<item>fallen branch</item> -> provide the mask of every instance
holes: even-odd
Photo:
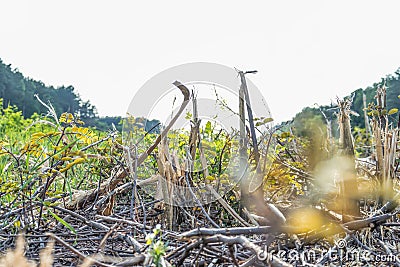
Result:
[[[240,227],[220,229],[221,228],[199,228],[188,231],[178,235],[178,238],[184,239],[187,238],[196,238],[200,236],[208,236],[221,234],[228,235],[238,235],[249,234],[247,235],[256,234],[267,234],[271,233],[276,232],[276,228],[274,228],[270,226],[262,226],[260,227]]]
[[[71,246],[63,240],[56,235],[52,233],[47,233],[46,235],[53,239],[68,249],[76,255],[77,255],[79,259],[83,260],[87,260],[89,258],[90,261],[95,264],[99,266],[106,267],[111,267],[112,265],[105,264],[94,259],[95,258],[85,256],[83,253]]]
[[[250,240],[243,236],[231,237],[229,237],[221,235],[215,235],[217,236],[208,237],[201,240],[202,243],[206,244],[210,243],[221,242],[228,245],[239,244],[246,248],[251,250],[253,251],[255,255],[259,256],[263,255],[267,253],[264,249],[259,246],[254,244]],[[277,257],[273,255],[269,255],[272,256],[268,258],[269,262],[268,261],[268,266],[283,267],[287,267],[292,266],[292,265],[285,262]]]
[[[333,228],[328,226],[328,228],[311,235],[307,237],[304,241],[305,243],[309,243],[321,238],[322,237],[326,237],[345,232],[348,233],[359,230],[363,228],[375,228],[375,227],[396,215],[398,212],[393,213],[380,215],[376,215],[363,219],[351,221],[343,224],[335,225],[338,226]]]
[[[250,227],[252,225],[247,222],[238,214],[232,208],[219,194],[212,186],[208,185],[206,185],[206,187],[215,198],[225,209],[228,213],[238,220],[241,225],[244,226]]]
[[[225,245],[230,245],[239,244],[245,248],[249,249],[254,253],[258,260],[266,266],[275,266],[288,267],[293,265],[287,263],[275,256],[270,254],[262,248],[252,242],[247,238],[241,235],[235,237],[231,237],[219,234],[216,235],[199,239],[195,242],[181,248],[176,254],[185,254],[181,257],[184,257],[186,253],[190,250],[198,247],[202,245],[217,243],[222,243]],[[256,260],[255,258],[251,260]],[[174,256],[170,255],[169,257]]]
[[[98,229],[104,230],[108,232],[110,231],[110,227],[98,222],[90,220],[83,216],[77,213],[67,209],[61,208],[63,207],[54,206],[54,208],[66,213],[70,215],[76,219],[79,220],[85,224]],[[128,240],[129,242],[135,249],[138,253],[142,248],[142,245],[138,242],[132,237],[127,234],[123,234],[118,232],[115,234],[119,237],[124,240]],[[138,222],[125,221],[124,219],[124,223],[139,227],[144,228],[143,224],[137,223]],[[118,220],[113,220],[113,218],[104,216],[100,216],[101,219],[116,222],[118,222]],[[152,228],[147,226],[147,229]]]
[[[116,194],[120,194],[125,193],[130,189],[131,189],[134,182],[132,181],[130,181],[118,187],[111,191],[105,196],[96,202],[94,206],[98,208],[102,206],[106,201],[114,195]],[[159,175],[154,175],[144,180],[137,181],[136,184],[138,186],[144,186],[149,184],[156,183],[161,176]]]

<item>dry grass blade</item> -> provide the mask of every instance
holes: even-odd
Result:
[[[43,249],[40,253],[40,267],[51,267],[53,263],[54,259],[52,254],[54,247],[54,240],[50,240],[52,241],[49,241],[45,249]]]
[[[0,260],[0,267],[34,267],[37,265],[33,262],[28,260],[24,255],[24,249],[25,243],[24,239],[22,235],[19,235],[16,242],[16,246],[14,250],[10,251],[8,251],[4,257]]]
[[[88,267],[92,265],[94,261],[93,259],[88,257],[88,258],[85,259],[81,265],[78,266],[80,267]]]

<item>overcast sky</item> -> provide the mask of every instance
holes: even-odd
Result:
[[[262,92],[276,121],[286,120],[291,118],[304,107],[315,103],[328,104],[337,96],[344,96],[356,89],[368,86],[400,67],[400,1],[337,1],[309,0],[277,1],[138,1],[129,0],[107,1],[92,0],[44,1],[0,0],[0,58],[29,77],[40,80],[49,85],[73,85],[84,100],[89,99],[98,109],[100,115],[124,115],[135,92],[152,76],[168,68],[179,64],[199,61],[214,62],[245,70],[258,69],[259,73],[250,77]]]

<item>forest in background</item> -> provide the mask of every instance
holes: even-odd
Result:
[[[366,108],[373,108],[369,105],[376,102],[375,96],[378,88],[385,86],[387,89],[387,109],[390,110],[394,108],[400,109],[400,104],[398,96],[400,95],[400,72],[398,70],[393,74],[389,74],[384,78],[370,86],[364,89],[360,88],[354,91],[348,96],[344,98],[352,100],[351,109],[351,125],[352,129],[364,129],[365,127],[364,109],[363,98],[363,94],[365,94],[366,100]],[[303,136],[313,128],[316,121],[325,124],[329,121],[332,123],[333,136],[338,137],[339,135],[337,121],[338,106],[336,102],[333,102],[329,105],[324,105],[318,106],[317,104],[313,107],[305,107],[301,112],[297,113],[293,119],[294,127],[297,129],[297,133]],[[396,125],[399,121],[399,117],[390,117],[390,121]]]
[[[46,103],[50,102],[58,114],[65,112],[69,112],[78,116],[89,126],[95,127],[100,130],[107,130],[112,129],[112,123],[121,131],[121,124],[120,126],[121,117],[116,116],[99,117],[95,106],[88,101],[83,101],[72,85],[56,87],[46,85],[44,82],[35,80],[24,76],[17,68],[12,68],[11,64],[5,64],[0,58],[0,98],[3,99],[3,108],[9,106],[16,106],[22,113],[25,118],[31,117],[34,113],[41,114],[47,114],[48,110],[44,106],[39,103],[35,97],[37,95]]]

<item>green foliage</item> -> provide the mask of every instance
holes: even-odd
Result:
[[[284,131],[273,134],[276,141],[275,149],[268,156],[267,154],[268,159],[262,159],[271,162],[269,169],[264,172],[264,191],[268,192],[269,198],[275,199],[273,201],[281,200],[284,198],[293,197],[304,194],[306,183],[302,174],[302,173],[307,171],[308,165],[307,160],[304,156],[306,152],[305,148],[309,146],[309,142],[304,139],[292,134],[287,131]]]
[[[317,131],[321,132],[326,131],[326,128],[324,120],[322,115],[320,111],[314,108],[305,107],[300,113],[296,114],[296,115],[293,121],[293,125],[294,131],[298,136],[305,137],[309,137],[309,138],[315,135],[315,131]]]
[[[367,134],[365,128],[362,128],[356,127],[353,129],[354,143],[355,153],[356,157],[366,157],[370,155],[372,151],[372,138],[371,134]]]
[[[36,114],[26,120],[15,106],[0,107],[0,203],[2,207],[14,208],[23,206],[30,202],[38,202],[43,203],[43,209],[49,211],[43,214],[43,219],[47,220],[47,213],[73,232],[73,230],[54,213],[48,209],[57,204],[62,198],[72,196],[72,189],[83,189],[95,187],[100,179],[113,168],[122,155],[122,151],[114,148],[113,140],[119,140],[116,136],[103,133],[83,126],[81,121],[70,113],[64,113],[56,120],[41,117]],[[33,223],[25,219],[24,225]],[[15,226],[21,225],[20,221],[15,221]],[[44,190],[42,185],[46,185]]]
[[[48,210],[48,213],[52,216],[60,223],[63,225],[72,232],[72,233],[77,234],[76,230],[68,223],[64,220],[61,218],[56,214],[50,210]]]
[[[161,225],[158,224],[154,230],[153,228],[153,232],[147,235],[146,238],[146,244],[149,245],[149,253],[153,258],[154,263],[156,267],[163,266],[162,262],[162,258],[165,254],[167,249],[167,247],[162,240],[161,233]]]
[[[352,128],[358,127],[359,128],[365,128],[365,122],[363,114],[364,114],[363,95],[364,93],[366,96],[366,104],[371,103],[375,101],[374,97],[376,93],[376,88],[374,87],[369,87],[364,90],[362,89],[358,89],[351,94],[355,97],[353,97],[353,102],[351,108],[354,112],[355,112],[360,115],[358,116],[352,116],[351,119],[351,124]]]
[[[392,115],[397,113],[398,112],[398,108],[393,108],[388,111],[388,115]]]

